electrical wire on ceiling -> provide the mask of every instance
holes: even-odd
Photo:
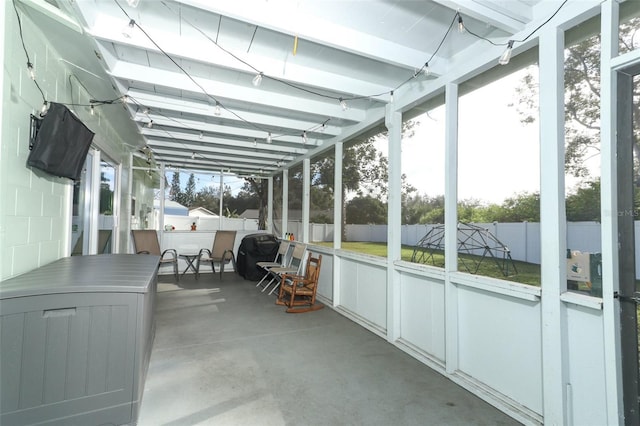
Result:
[[[365,99],[376,99],[386,95],[390,95],[422,74],[429,75],[429,65],[437,54],[448,37],[456,22],[458,23],[458,28],[460,32],[465,32],[479,39],[487,42],[495,46],[507,46],[508,52],[512,49],[514,42],[523,42],[528,39],[543,26],[549,22],[560,10],[564,6],[568,0],[564,0],[551,16],[537,27],[527,36],[520,40],[509,40],[506,42],[495,42],[472,31],[464,24],[463,18],[460,12],[456,12],[452,19],[450,24],[441,39],[437,47],[426,61],[423,66],[406,79],[390,90],[374,94],[355,96],[337,96],[331,95],[310,89],[264,73],[254,66],[223,47],[217,41],[217,36],[215,41],[198,27],[173,9],[164,1],[160,1],[165,7],[198,32],[211,42],[218,48],[239,62],[252,69],[257,74],[253,81],[257,87],[263,78],[269,79],[298,90],[321,97],[338,101],[345,111],[346,101]],[[294,49],[297,53],[298,41],[297,34],[294,39]],[[503,60],[498,63],[502,65],[506,64],[504,60],[505,53],[500,56]],[[256,27],[251,40],[252,43],[258,27]],[[222,15],[220,15],[220,22]]]
[[[313,90],[266,74],[221,46],[218,41],[213,39],[179,13],[179,20],[188,24],[225,53],[255,71],[254,84],[258,85],[264,77],[303,92],[338,101],[343,110],[349,109],[346,101],[361,99],[374,99],[388,94],[391,98],[396,91],[422,74],[429,75],[429,65],[440,49],[451,32],[456,22],[460,30],[496,46],[507,45],[506,49],[499,58],[498,63],[502,65],[509,63],[514,43],[523,43],[556,16],[568,0],[564,0],[553,14],[522,39],[511,39],[504,43],[497,43],[472,31],[465,25],[461,14],[457,11],[437,47],[421,68],[392,89],[388,91],[370,95],[354,96],[335,96]],[[179,64],[133,19],[129,15],[117,0],[113,0],[129,20],[128,26],[132,28],[137,27],[153,45],[166,57],[209,98],[215,102],[216,110],[222,108],[247,125],[265,133],[265,141],[270,144],[279,137],[300,135],[299,130],[275,135],[268,129],[246,119],[234,111],[226,107],[214,96],[208,93],[204,87],[200,84]],[[46,114],[49,105],[44,92],[36,79],[36,71],[25,44],[21,18],[15,0],[11,0],[16,14],[20,39],[27,61],[27,70],[43,99],[41,115]],[[84,106],[89,108],[92,115],[96,106],[109,105],[119,101],[125,102],[130,99],[139,106],[144,106],[126,94],[113,99],[101,100],[91,99],[89,104],[64,104],[71,106]],[[330,118],[302,131],[303,146],[307,141],[307,133],[324,130]],[[171,117],[164,116],[180,124],[184,128],[197,131],[199,129],[191,129]],[[175,13],[165,2],[161,1],[164,6]],[[154,121],[150,120],[146,125],[150,128]]]

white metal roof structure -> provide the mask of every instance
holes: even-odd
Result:
[[[439,83],[438,79],[454,71],[478,68],[469,62],[483,52],[495,61],[512,37],[533,31],[561,5],[561,1],[517,0],[499,1],[477,0],[254,0],[230,1],[184,0],[21,0],[34,20],[60,49],[61,59],[70,64],[78,81],[95,97],[90,102],[96,110],[109,107],[111,117],[118,114],[123,135],[131,135],[134,123],[141,138],[130,144],[153,152],[154,159],[169,166],[195,170],[228,172],[239,175],[268,176],[284,165],[294,163],[330,147],[336,141],[347,141],[371,131],[383,122],[385,106],[393,100],[397,109],[406,111],[419,105]]]

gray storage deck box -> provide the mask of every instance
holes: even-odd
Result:
[[[145,378],[154,337],[154,318],[158,257],[137,255],[97,255],[64,258],[25,274],[0,283],[0,425],[120,425],[136,423],[143,392]]]

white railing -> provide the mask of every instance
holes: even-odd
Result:
[[[506,223],[475,223],[474,225],[487,229],[500,241],[509,248],[513,259],[536,264],[540,263],[541,244],[540,237],[540,224],[536,222]],[[600,222],[567,222],[567,249],[584,252],[595,253],[601,252],[601,245]],[[387,242],[387,225],[363,225],[347,224],[346,230],[346,241]],[[414,246],[425,236],[434,225],[417,224],[415,225],[402,225],[402,245]],[[334,224],[309,224],[309,242],[332,241],[334,237]],[[298,222],[289,222],[287,231],[293,233],[297,236],[301,234],[302,224]],[[636,221],[635,226],[636,241],[640,241],[640,221]],[[640,248],[636,253],[636,264],[640,265]]]

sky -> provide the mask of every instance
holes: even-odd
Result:
[[[459,146],[458,163],[458,199],[476,199],[491,203],[500,203],[506,198],[518,193],[539,191],[539,158],[538,123],[523,125],[516,109],[508,105],[516,101],[515,86],[521,77],[518,73],[461,97],[459,107],[460,118],[458,129]],[[444,107],[442,106],[416,118],[420,124],[416,127],[414,137],[402,139],[402,170],[412,185],[423,195],[434,196],[444,194],[445,160],[445,124]],[[377,145],[383,152],[387,151],[383,141]]]
[[[523,124],[515,105],[518,101],[515,89],[524,75],[524,71],[519,71],[461,97],[459,105],[458,148],[458,200],[472,199],[487,203],[501,203],[507,198],[523,192],[539,192],[540,185],[539,123]],[[444,194],[445,164],[444,142],[445,120],[443,106],[416,118],[419,122],[413,137],[402,140],[402,172],[407,175],[408,180],[422,195],[435,196]],[[196,174],[196,190],[207,185],[219,186],[219,176],[210,174]],[[244,179],[225,176],[225,184],[230,186],[233,194],[237,194],[244,184]],[[387,140],[376,141],[376,147],[388,156]],[[181,187],[185,186],[189,176],[188,172],[181,172]],[[592,173],[598,174],[598,159],[591,160]],[[573,187],[578,181],[567,176],[567,188]],[[167,179],[170,184],[173,171],[168,171]]]

